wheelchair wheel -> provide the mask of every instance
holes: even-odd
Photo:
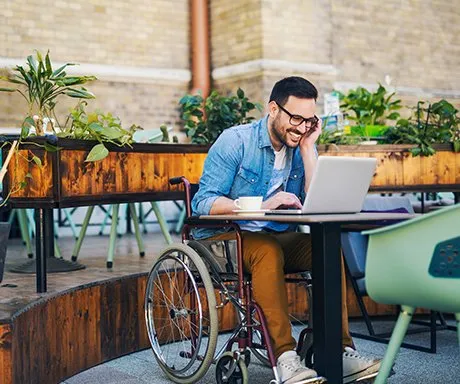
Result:
[[[212,282],[205,264],[197,253],[189,247],[183,244],[176,244],[168,247],[156,258],[148,278],[145,297],[145,315],[148,334],[154,355],[160,367],[171,380],[180,384],[196,383],[207,371],[213,360],[218,334],[218,324],[215,295]]]
[[[216,366],[216,382],[219,384],[248,384],[248,372],[247,367],[245,363],[244,358],[235,359],[232,352],[225,352],[219,359]]]

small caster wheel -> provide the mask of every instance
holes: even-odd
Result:
[[[32,259],[34,256],[32,253],[29,253],[28,256],[28,258]]]
[[[77,256],[72,256],[71,259],[74,263],[77,259]]]
[[[109,261],[106,263],[107,268],[112,268],[113,264],[113,262]]]
[[[140,257],[144,257],[145,256],[145,252],[140,252]]]
[[[248,384],[248,371],[245,363],[243,358],[236,360],[234,356],[233,352],[225,352],[219,359],[216,365],[216,382],[219,384]]]

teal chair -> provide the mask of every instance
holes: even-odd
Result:
[[[374,384],[382,384],[386,382],[391,370],[415,309],[419,307],[446,313],[454,313],[457,321],[458,340],[460,345],[460,203],[398,224],[362,233],[369,236],[366,269],[366,286],[369,296],[376,302],[387,304],[396,304],[401,306],[401,311],[394,329],[378,375]]]

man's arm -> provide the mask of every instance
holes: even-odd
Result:
[[[205,162],[202,176],[201,176],[199,189],[192,201],[192,206],[193,214],[199,215],[214,214],[223,214],[230,213],[235,208],[234,201],[225,196],[228,196],[241,163],[242,149],[243,142],[235,130],[225,130],[219,137],[210,149]]]
[[[307,194],[311,181],[317,162],[317,152],[315,146],[315,144],[322,131],[322,121],[323,120],[319,119],[317,128],[310,132],[307,132],[301,140],[299,145],[300,149],[300,153],[303,161],[305,178],[305,194]]]

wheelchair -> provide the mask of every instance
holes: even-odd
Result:
[[[183,184],[187,216],[182,232],[182,243],[168,245],[155,259],[147,281],[145,297],[145,316],[148,334],[155,359],[166,376],[172,381],[179,384],[195,383],[201,379],[214,363],[216,383],[248,384],[248,366],[253,356],[266,366],[272,368],[275,377],[269,384],[281,384],[278,373],[266,323],[262,310],[253,299],[250,276],[243,271],[242,238],[240,228],[236,223],[228,221],[205,222],[191,216],[191,200],[199,185],[190,184],[186,177],[176,177],[169,180],[171,185]],[[290,315],[295,331],[294,335],[298,341],[297,352],[308,366],[312,366],[313,358],[311,318],[311,309],[307,322],[299,316]],[[191,228],[229,228],[235,232],[236,241],[195,241],[191,235]],[[306,289],[305,295],[311,300],[311,276],[307,271],[292,277],[286,278],[286,282],[299,284]],[[326,382],[323,377],[307,382],[316,384]],[[235,311],[221,311],[228,305],[232,305]],[[219,332],[219,324],[224,325],[224,332]]]

